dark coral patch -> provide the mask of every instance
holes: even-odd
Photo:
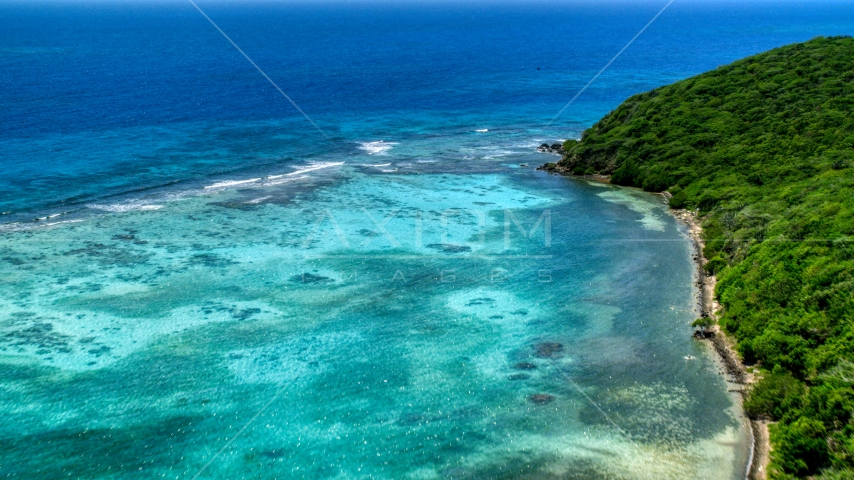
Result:
[[[470,252],[471,248],[467,246],[462,245],[450,244],[439,243],[437,244],[428,244],[427,247],[447,253],[457,253]]]
[[[544,405],[552,402],[556,398],[553,396],[548,394],[540,393],[538,394],[534,394],[529,396],[528,398],[530,402],[539,405]]]
[[[290,278],[291,282],[314,284],[332,283],[334,280],[328,277],[313,274],[309,273],[305,273],[297,275]]]
[[[189,258],[189,263],[202,266],[215,268],[216,267],[224,267],[235,264],[236,262],[223,256],[211,253],[204,253],[200,254],[195,254]]]
[[[563,344],[556,342],[544,342],[536,345],[536,356],[540,358],[551,358],[559,355],[564,349]]]
[[[519,370],[525,370],[523,371],[533,370],[537,368],[538,367],[534,364],[529,362],[522,362],[515,365],[514,364],[514,369]]]

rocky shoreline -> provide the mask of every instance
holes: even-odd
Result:
[[[709,317],[716,321],[720,306],[714,295],[716,277],[707,273],[705,267],[707,260],[703,255],[702,228],[695,212],[682,209],[669,211],[676,219],[686,225],[694,250],[692,257],[696,266],[696,280],[698,307],[701,317]],[[731,383],[741,387],[733,390],[744,398],[750,385],[758,379],[748,371],[735,350],[733,341],[715,324],[705,333],[695,332],[694,337],[701,341],[708,341],[718,356]],[[747,480],[764,480],[767,476],[767,469],[770,451],[770,443],[767,421],[748,418],[752,435],[752,450],[746,476]]]
[[[555,162],[556,163],[547,163],[539,166],[535,170],[545,171],[552,173],[595,181],[605,183],[610,183],[610,175],[599,174],[595,173],[591,174],[575,174],[569,169]],[[555,150],[540,150],[542,147],[538,147],[538,151],[544,152],[557,153]]]
[[[537,151],[541,153],[551,153],[561,155],[565,154],[562,143],[556,143],[551,144],[544,143],[537,147]]]
[[[704,245],[700,220],[693,211],[682,209],[669,211],[675,218],[686,226],[694,249],[692,258],[696,266],[696,279],[698,310],[702,318],[710,318],[715,321],[714,325],[704,332],[695,332],[694,336],[698,341],[708,341],[716,353],[730,382],[739,387],[731,391],[739,394],[743,399],[751,385],[757,380],[753,374],[746,369],[735,349],[734,344],[717,325],[717,316],[720,306],[714,296],[716,277],[707,273],[705,267],[707,261],[702,254]],[[767,476],[767,468],[770,458],[770,442],[767,420],[749,419],[752,438],[752,443],[748,466],[745,476],[747,480],[765,480]],[[536,169],[558,174],[609,183],[610,177],[605,175],[577,175],[555,162],[542,165]],[[563,146],[557,143],[553,145],[543,144],[536,150],[543,153],[551,153],[563,155]],[[670,195],[666,192],[661,193],[668,201]]]

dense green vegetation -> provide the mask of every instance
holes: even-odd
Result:
[[[703,219],[707,268],[718,276],[717,294],[722,304],[721,327],[735,338],[745,363],[758,365],[763,375],[744,404],[750,416],[772,418],[772,479],[820,475],[827,478],[854,478],[854,39],[834,36],[776,49],[683,81],[630,98],[584,133],[581,141],[565,143],[567,154],[558,167],[576,173],[611,173],[613,183],[672,193],[671,207],[698,209]]]

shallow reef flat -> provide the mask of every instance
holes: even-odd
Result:
[[[312,172],[311,179],[282,183],[234,184],[108,210],[72,223],[0,233],[0,403],[4,472],[35,477],[192,477],[212,459],[202,476],[227,477],[262,475],[295,478],[731,478],[740,472],[745,435],[737,411],[714,367],[689,335],[693,312],[689,245],[658,199],[644,193],[592,185],[507,166],[472,174],[430,165],[402,172],[349,164]]]

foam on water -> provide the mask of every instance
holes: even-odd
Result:
[[[344,165],[346,162],[314,162],[307,165],[296,166],[293,172],[282,174],[274,174],[263,177],[240,180],[227,180],[208,185],[203,188],[206,190],[219,190],[233,188],[252,188],[265,187],[279,185],[289,182],[309,178],[305,173],[327,169]]]
[[[132,202],[116,204],[90,204],[86,206],[89,208],[109,212],[118,213],[134,211],[150,211],[162,209],[163,205],[139,202],[137,201],[132,201]]]
[[[227,188],[230,187],[241,186],[257,182],[261,180],[261,178],[253,178],[255,179],[237,180],[228,180],[220,182],[210,185],[203,187],[206,189]]]
[[[370,155],[386,155],[392,147],[398,143],[394,142],[386,142],[382,140],[377,141],[369,142],[361,142],[359,145],[359,149],[364,151]]]
[[[308,179],[308,176],[296,176],[292,177],[286,176],[281,177],[267,179],[263,182],[262,186],[273,186],[285,184],[290,182],[294,182]]]
[[[346,163],[344,162],[315,162],[308,165],[295,167],[295,171],[286,174],[272,175],[265,178],[272,180],[278,179],[284,177],[300,175],[308,172],[320,170],[343,165]]]
[[[253,199],[246,202],[248,204],[258,204],[266,200],[273,198],[272,196],[268,195],[264,196]]]

